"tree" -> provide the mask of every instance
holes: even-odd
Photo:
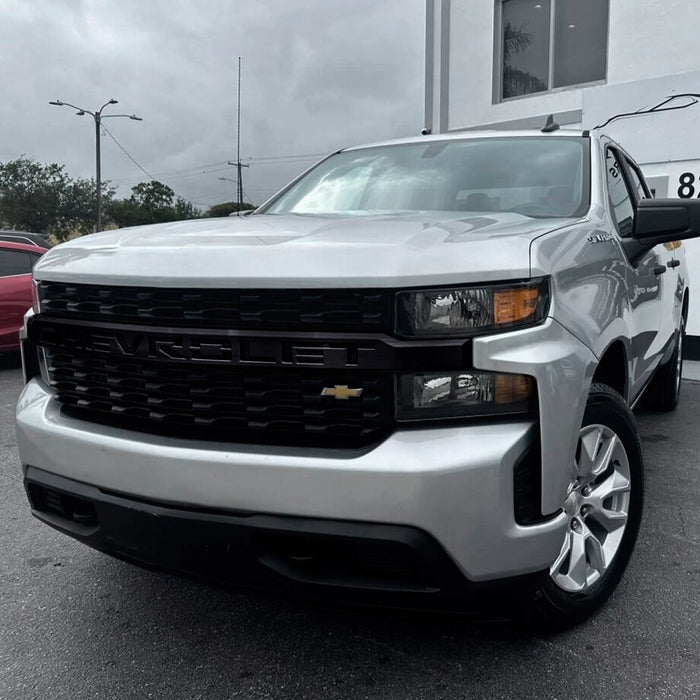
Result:
[[[238,202],[227,202],[211,206],[204,214],[205,217],[225,217],[235,212],[251,210],[257,208],[253,205],[245,202],[239,207]]]
[[[0,224],[7,227],[44,234],[53,234],[60,240],[64,240],[70,235],[76,233],[82,234],[94,230],[96,215],[96,189],[94,180],[79,179],[73,180],[65,173],[64,166],[56,164],[43,165],[26,157],[0,164]],[[115,190],[104,183],[102,193],[104,201],[110,202]]]
[[[532,42],[533,36],[531,32],[525,31],[526,26],[526,22],[521,23],[518,27],[509,22],[506,22],[504,29],[504,43],[503,48],[504,60],[506,61],[514,55],[525,51],[532,46]]]
[[[68,182],[61,195],[61,203],[56,220],[50,228],[50,232],[54,234],[58,240],[66,240],[69,235],[83,235],[94,231],[97,215],[96,184],[93,179],[77,179]],[[112,200],[116,190],[103,181],[102,186],[102,201],[107,207]]]
[[[112,201],[106,211],[106,217],[119,228],[139,225],[152,222],[146,220],[144,213],[138,204],[134,202],[132,198],[127,198]]]
[[[200,218],[203,216],[202,211],[190,202],[179,196],[177,196],[173,208],[176,220],[184,220]]]
[[[503,97],[506,98],[530,94],[547,90],[546,84],[541,80],[528,72],[520,70],[508,65],[504,65],[503,72]]]
[[[182,197],[176,196],[172,188],[159,181],[152,180],[147,182],[142,182],[131,188],[132,194],[128,199],[116,200],[112,202],[108,210],[108,216],[119,227],[140,225],[198,218],[202,216],[202,212],[196,207]]]
[[[527,51],[533,44],[533,33],[526,31],[527,22],[523,22],[518,27],[507,21],[504,27],[503,56],[504,61],[503,68],[503,99],[547,90],[547,86],[542,80],[527,72],[509,65],[509,60],[512,56]]]
[[[71,179],[62,165],[54,164],[43,165],[29,158],[20,158],[0,165],[0,227],[10,228],[50,235],[61,241],[73,236],[93,232],[95,224],[97,209],[95,180],[89,179]],[[102,182],[102,197],[106,218],[119,227],[198,218],[202,216],[202,211],[180,196],[176,196],[171,188],[156,180],[140,183],[133,187],[131,197],[115,201],[115,189]]]
[[[132,188],[132,192],[131,199],[146,210],[153,212],[171,207],[175,193],[170,187],[156,180],[152,180],[147,182],[141,182]]]

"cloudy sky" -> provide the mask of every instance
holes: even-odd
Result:
[[[201,207],[233,199],[234,183],[217,179],[235,176],[235,169],[225,164],[236,157],[237,57],[242,56],[242,95],[241,160],[251,165],[244,171],[244,187],[249,200],[257,205],[314,160],[314,155],[356,143],[417,134],[423,123],[424,0],[0,0],[0,45],[2,49],[2,96],[0,100],[0,162],[25,156],[43,163],[61,162],[72,177],[94,177],[94,122],[90,116],[76,116],[73,109],[48,105],[57,98],[94,111],[112,97],[120,101],[103,113],[136,113],[144,122],[115,118],[104,121],[108,131],[147,173],[171,186],[175,192]],[[119,196],[128,196],[131,186],[148,178],[107,133],[102,132],[102,178],[119,187]]]

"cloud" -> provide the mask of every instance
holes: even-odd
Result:
[[[47,101],[58,98],[94,110],[113,96],[120,103],[104,112],[138,114],[144,122],[112,118],[104,122],[111,133],[144,168],[190,200],[206,205],[232,198],[233,184],[217,178],[235,176],[235,170],[225,163],[236,158],[236,114],[237,56],[243,60],[241,157],[252,166],[244,170],[244,185],[251,201],[259,203],[314,160],[255,161],[259,157],[326,152],[341,146],[418,133],[423,120],[424,0],[241,0],[237,2],[218,0],[122,0],[117,4],[94,0],[6,0],[0,4],[0,38],[4,53],[3,99],[0,103],[0,162],[26,155],[39,161],[64,163],[71,177],[94,176],[94,123],[89,116],[75,117],[69,108],[50,107]],[[128,195],[130,186],[147,178],[105,133],[102,138],[102,173]]]

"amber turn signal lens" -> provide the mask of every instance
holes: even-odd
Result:
[[[534,394],[534,381],[531,377],[523,375],[507,374],[497,374],[495,377],[495,395],[494,399],[496,404],[509,404],[527,400]]]
[[[528,319],[535,313],[539,296],[539,289],[535,287],[506,290],[499,290],[494,293],[494,323],[498,325],[517,322]]]

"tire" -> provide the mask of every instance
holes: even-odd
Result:
[[[592,383],[578,442],[572,483],[563,507],[570,520],[561,551],[548,570],[536,579],[527,609],[526,621],[529,628],[542,632],[557,631],[581,622],[598,610],[616,588],[626,568],[634,548],[642,516],[644,484],[641,446],[635,418],[620,395],[606,384]]]
[[[669,360],[658,368],[646,391],[645,404],[648,408],[655,411],[666,412],[674,410],[678,404],[680,395],[683,360],[683,348],[685,336],[685,320],[682,316],[673,354]]]

